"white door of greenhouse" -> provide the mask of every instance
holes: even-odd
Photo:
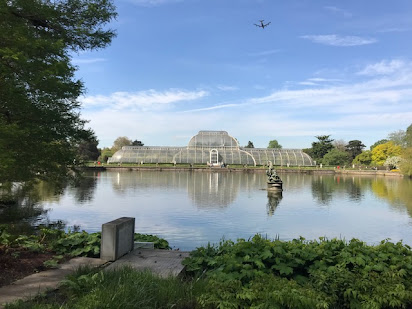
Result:
[[[210,163],[213,165],[217,165],[218,163],[218,153],[217,149],[214,149],[210,150]]]

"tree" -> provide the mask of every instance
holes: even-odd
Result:
[[[340,149],[333,148],[326,154],[325,155],[322,160],[322,163],[326,165],[343,165],[348,164],[350,160],[350,156],[347,152],[343,151],[338,150]]]
[[[134,146],[144,146],[144,144],[140,141],[136,140],[134,141],[133,141],[131,145]]]
[[[282,145],[279,144],[277,140],[271,140],[269,143],[268,148],[282,149]]]
[[[243,147],[246,148],[254,148],[253,142],[249,141],[248,142],[247,146]]]
[[[401,146],[397,145],[396,145],[391,141],[377,146],[371,151],[372,161],[377,165],[382,166],[386,160],[388,158],[394,156],[398,156],[401,154],[402,150]]]
[[[405,139],[406,143],[406,147],[412,147],[412,123],[406,130],[406,134]]]
[[[318,140],[318,142],[313,142],[312,145],[313,155],[316,160],[319,160],[323,158],[325,154],[329,152],[332,148],[333,150],[333,144],[332,146],[333,139],[330,139],[330,135],[324,135],[322,136],[315,136]]]
[[[114,153],[119,150],[124,146],[128,146],[132,145],[132,141],[128,138],[124,136],[123,137],[119,137],[115,140],[111,149],[113,153]]]
[[[388,134],[388,138],[390,142],[391,141],[396,145],[403,147],[406,147],[406,132],[403,130],[399,130]]]
[[[360,141],[358,140],[352,140],[348,142],[348,143],[345,147],[346,150],[349,154],[352,161],[357,155],[358,155],[362,153],[363,148],[367,147]]]
[[[404,149],[401,156],[402,158],[401,162],[399,167],[402,174],[407,176],[412,177],[412,147],[407,147],[409,148]]]
[[[338,140],[334,140],[332,143],[333,146],[341,151],[346,151],[346,150],[345,146],[347,145],[346,141],[342,140],[344,139],[340,139]]]
[[[108,148],[104,148],[101,150],[101,154],[98,159],[98,160],[102,162],[107,162],[108,158],[112,157],[114,153],[112,150],[113,149]]]
[[[372,161],[372,156],[371,151],[367,150],[365,151],[364,151],[355,157],[353,161],[352,162],[353,164],[362,165],[370,165]]]
[[[99,142],[95,139],[91,139],[93,140],[85,140],[81,142],[80,143],[77,148],[77,154],[80,160],[85,161],[93,161],[97,160],[100,155],[100,152],[97,147],[98,143]]]
[[[402,158],[399,156],[392,156],[387,158],[383,165],[386,166],[390,169],[395,169],[399,168],[400,162],[401,164]]]
[[[371,152],[376,146],[387,143],[388,142],[390,141],[386,139],[382,139],[376,142],[372,145],[370,147]]]
[[[70,63],[72,52],[102,48],[108,45],[114,36],[114,32],[106,28],[106,24],[116,16],[112,0],[61,0],[57,1],[35,0],[2,0],[0,4],[0,149],[0,182],[13,181],[25,181],[37,178],[52,178],[65,174],[68,166],[76,156],[76,146],[83,141],[93,139],[93,132],[85,128],[85,121],[81,119],[79,114],[80,104],[77,98],[84,93],[84,84],[75,77],[76,67]]]

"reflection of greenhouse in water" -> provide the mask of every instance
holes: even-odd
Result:
[[[217,172],[199,172],[177,171],[153,171],[133,172],[123,171],[115,173],[108,173],[105,175],[114,175],[110,177],[114,192],[120,195],[127,196],[132,191],[136,191],[139,195],[143,190],[147,193],[150,188],[157,188],[166,191],[172,188],[174,192],[185,191],[196,206],[203,209],[210,208],[225,208],[232,204],[238,196],[239,192],[246,192],[250,190],[254,190],[266,187],[266,177],[262,174],[238,172],[234,173],[226,172],[221,173]]]
[[[174,163],[205,164],[218,165],[222,164],[259,165],[265,165],[269,161],[278,166],[311,166],[315,164],[310,156],[299,149],[250,148],[240,147],[238,141],[225,131],[201,131],[191,138],[187,147],[158,147],[136,146],[124,146],[109,159],[108,163]]]

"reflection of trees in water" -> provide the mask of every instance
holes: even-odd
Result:
[[[371,189],[374,194],[378,197],[389,202],[390,205],[396,209],[402,210],[405,208],[412,218],[412,180],[405,178],[406,179],[396,177],[392,178],[384,177],[386,178],[376,178],[372,180],[371,185]]]
[[[268,200],[267,207],[267,212],[268,216],[272,216],[274,213],[277,207],[281,201],[283,197],[281,191],[277,192],[269,191],[267,193]]]
[[[110,174],[113,188],[117,194],[125,195],[132,191],[139,191],[148,189],[159,188],[166,190],[175,189],[185,190],[196,205],[201,208],[215,208],[226,207],[234,202],[240,190],[244,191],[253,190],[266,187],[266,177],[261,174],[242,172],[225,172],[187,171],[125,171]]]
[[[324,205],[328,205],[334,197],[346,198],[354,202],[360,202],[363,197],[363,190],[367,187],[367,183],[370,182],[371,178],[367,179],[366,178],[349,176],[335,175],[313,175],[311,187],[313,197],[320,203]]]
[[[77,202],[82,203],[88,202],[93,200],[94,195],[97,184],[97,174],[93,172],[93,175],[83,175],[76,179],[70,187],[70,192],[72,192],[74,197]]]
[[[62,183],[56,184],[49,182],[40,181],[35,183],[24,183],[2,184],[0,191],[0,200],[5,200],[9,201],[6,205],[0,206],[0,224],[7,224],[19,231],[29,231],[31,226],[35,226],[42,223],[47,222],[47,212],[39,203],[43,201],[58,201],[61,193],[62,195],[64,184]]]
[[[359,202],[363,199],[365,191],[372,191],[376,196],[389,202],[391,206],[398,209],[402,209],[406,208],[412,218],[412,180],[395,177],[381,177],[359,176],[344,176],[340,175],[332,176],[318,176],[314,175],[311,188],[313,197],[321,204],[328,205],[334,197],[345,197],[354,202]]]
[[[314,175],[313,177],[314,177],[311,184],[312,195],[320,204],[324,205],[328,205],[332,199],[333,198],[333,194],[336,188],[336,183],[334,178],[330,176],[318,176]]]

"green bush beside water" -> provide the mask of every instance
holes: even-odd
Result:
[[[372,246],[356,239],[348,241],[322,238],[317,241],[307,241],[302,238],[290,241],[272,240],[256,235],[251,240],[223,241],[217,245],[208,245],[192,251],[189,258],[185,259],[186,270],[185,279],[173,278],[163,279],[146,272],[141,273],[127,268],[108,272],[93,270],[81,271],[65,280],[59,293],[46,297],[40,297],[28,303],[20,302],[6,308],[189,308],[359,308],[412,308],[412,249],[400,242],[394,243],[384,240],[379,245]]]
[[[73,257],[80,256],[95,257],[99,257],[100,253],[101,236],[101,232],[92,233],[73,231],[66,232],[61,229],[43,227],[39,229],[38,233],[31,235],[15,235],[11,233],[4,227],[0,229],[0,245],[10,247],[26,249],[39,252],[46,251],[55,252],[58,256],[67,255]],[[154,242],[154,247],[158,249],[170,249],[169,243],[165,240],[154,235],[135,233],[134,237],[135,241],[150,242]]]
[[[207,246],[196,249],[184,262],[188,272],[195,276],[202,276],[208,280],[205,292],[198,298],[201,305],[219,308],[409,308],[412,304],[412,252],[410,247],[399,242],[395,244],[385,240],[376,246],[370,246],[354,238],[348,242],[339,239],[312,241],[306,241],[302,238],[291,241],[268,240],[256,234],[250,241],[240,240],[236,242],[224,241],[217,246]]]

